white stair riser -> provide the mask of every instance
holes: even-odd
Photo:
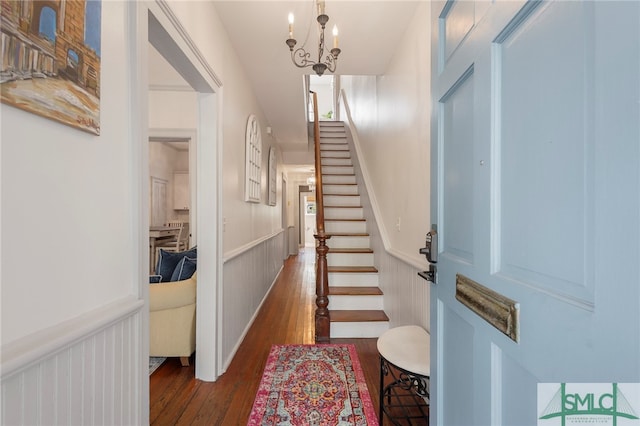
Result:
[[[383,299],[382,295],[329,295],[329,304],[328,306],[329,310],[383,310]]]
[[[360,196],[353,196],[331,195],[324,195],[323,198],[324,206],[361,206]]]
[[[367,236],[339,236],[333,235],[327,242],[327,244],[331,250],[331,248],[370,248],[370,238]]]
[[[323,184],[356,184],[356,179],[355,175],[323,175],[322,178]]]
[[[363,208],[359,207],[326,207],[324,210],[325,214],[324,215],[325,219],[363,219]]]
[[[373,253],[332,253],[330,250],[327,256],[327,262],[328,266],[374,266],[374,257]]]
[[[364,221],[325,221],[325,231],[328,233],[367,233],[366,222]]]
[[[353,195],[359,195],[358,189],[358,185],[344,185],[328,184],[324,184],[323,180],[323,194],[330,194]]]
[[[350,175],[355,174],[353,166],[325,166],[323,167],[322,168],[322,173],[323,175],[328,174],[346,174]]]
[[[348,144],[344,143],[337,144],[335,143],[322,143],[321,141],[320,148],[321,152],[330,151],[339,151],[347,153],[350,155],[349,147]]]
[[[330,334],[332,338],[378,338],[383,333],[389,329],[389,323],[382,321],[375,321],[371,322],[331,322],[330,329]]]
[[[325,151],[321,146],[321,159],[330,158],[350,158],[350,152],[347,150],[330,150],[328,147]]]
[[[322,166],[337,165],[349,166],[353,165],[350,157],[340,158],[327,158],[321,157],[321,162]]]
[[[351,286],[358,287],[378,287],[379,279],[378,273],[356,273],[334,272],[328,273],[329,285],[334,286],[347,287]]]
[[[349,146],[346,139],[342,138],[335,138],[331,136],[327,135],[320,135],[320,144],[325,146],[325,150],[328,146],[329,148],[327,149],[341,149],[335,147],[340,147],[345,146],[348,148]]]

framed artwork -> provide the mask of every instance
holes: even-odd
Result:
[[[259,123],[255,115],[251,114],[248,119],[245,136],[246,149],[245,154],[245,201],[250,202],[259,203],[261,195],[261,183],[262,141]]]
[[[269,151],[268,172],[269,183],[268,188],[268,205],[272,206],[276,206],[277,190],[277,166],[276,151],[276,147],[272,146]]]
[[[25,0],[0,0],[1,11],[1,52],[0,89],[2,102],[21,109],[97,135],[100,135],[100,95],[101,19],[102,5],[101,0],[69,0],[47,1]]]

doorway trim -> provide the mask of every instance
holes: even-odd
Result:
[[[189,231],[192,236],[189,240],[191,245],[197,245],[197,223],[196,219],[197,205],[197,148],[198,144],[197,139],[197,129],[179,128],[149,128],[149,140],[158,139],[183,139],[188,142],[189,179],[189,187],[191,204],[189,214]]]
[[[222,228],[221,219],[222,132],[221,128],[222,102],[222,84],[165,0],[157,0],[153,2],[129,2],[131,44],[129,72],[132,91],[130,103],[131,154],[131,193],[133,209],[132,220],[132,256],[138,259],[138,267],[133,280],[134,290],[148,307],[149,300],[148,283],[149,260],[148,255],[149,212],[149,158],[148,51],[150,42],[197,92],[198,118],[196,143],[197,159],[196,173],[197,191],[196,221],[198,225],[198,250],[201,257],[215,260],[211,262],[201,262],[198,269],[196,336],[197,353],[196,378],[207,381],[216,381],[220,370],[219,320],[221,313],[220,298],[222,271],[222,241],[218,236]],[[149,423],[149,383],[148,376],[149,336],[149,312],[144,308],[139,330],[142,341],[140,355],[140,378],[141,387],[139,397],[141,423]]]

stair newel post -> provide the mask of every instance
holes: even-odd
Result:
[[[330,250],[326,244],[327,237],[323,232],[313,235],[317,241],[316,251],[317,255],[316,262],[316,298],[315,325],[315,339],[316,343],[328,343],[330,340],[330,313],[328,307],[329,302],[328,295],[328,281],[327,252]]]
[[[330,341],[330,312],[328,308],[329,300],[329,287],[328,278],[327,255],[329,248],[326,244],[326,240],[330,237],[325,234],[322,178],[320,146],[320,136],[318,112],[317,99],[317,93],[311,92],[313,100],[314,124],[315,164],[316,190],[316,223],[317,233],[313,236],[317,240],[316,249],[316,300],[315,323],[315,342],[321,343]]]

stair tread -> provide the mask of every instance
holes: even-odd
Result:
[[[325,209],[330,208],[340,208],[351,209],[355,209],[353,208],[360,209],[364,207],[362,206],[352,206],[334,205],[324,205],[324,207]]]
[[[341,248],[329,247],[329,253],[373,253],[373,250],[369,248]]]
[[[383,295],[383,293],[379,287],[368,287],[346,286],[337,286],[331,287],[330,285],[329,290],[329,295],[352,295],[356,296],[361,295]]]
[[[378,271],[376,267],[370,266],[328,266],[327,270],[329,273],[334,272],[357,273],[377,273]]]
[[[330,318],[331,322],[352,322],[375,321],[389,321],[389,319],[383,310],[330,310]]]
[[[357,186],[357,184],[351,183],[324,183],[323,181],[323,185],[331,185],[352,186]]]
[[[325,222],[327,222],[334,221],[332,222],[339,221],[358,222],[363,222],[367,220],[365,219],[351,219],[347,218],[341,219],[333,219],[325,218]]]
[[[371,235],[368,233],[337,233],[333,232],[335,233],[328,233],[325,235],[332,236],[336,236],[355,237],[367,237]]]

